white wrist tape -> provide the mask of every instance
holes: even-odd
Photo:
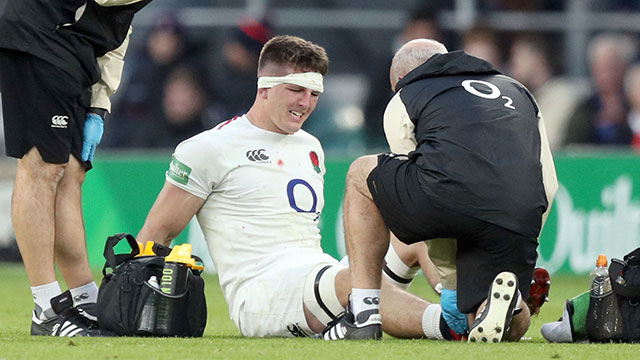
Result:
[[[323,91],[323,78],[322,74],[314,72],[306,72],[304,73],[292,73],[285,76],[277,77],[272,77],[264,76],[258,78],[258,88],[271,88],[280,84],[291,84],[300,86],[322,93]]]

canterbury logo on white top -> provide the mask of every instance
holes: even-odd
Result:
[[[51,119],[51,127],[54,128],[67,128],[68,122],[69,117],[65,115],[54,115]]]

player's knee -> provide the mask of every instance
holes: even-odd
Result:
[[[339,299],[336,289],[336,278],[341,270],[346,268],[342,265],[339,264],[335,265],[321,265],[314,268],[307,277],[305,281],[303,295],[303,303],[311,313],[321,322],[325,325],[342,313],[344,308]]]
[[[414,259],[409,252],[404,253],[402,252],[399,253],[395,247],[400,245],[392,243],[389,247],[384,259],[385,260],[383,270],[384,278],[390,283],[404,290],[408,289],[414,277],[420,269],[420,267],[415,265],[418,259]]]

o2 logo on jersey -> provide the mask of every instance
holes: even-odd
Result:
[[[464,89],[471,94],[482,98],[489,99],[496,99],[500,97],[505,100],[504,107],[516,110],[513,105],[513,101],[510,97],[506,96],[501,96],[501,92],[499,88],[495,85],[489,82],[480,80],[464,80],[461,84]],[[486,92],[478,90],[482,87],[486,87],[490,92]]]
[[[302,179],[292,179],[287,185],[287,194],[289,202],[290,207],[294,209],[296,212],[305,213],[314,213],[318,214],[317,209],[318,198],[316,193],[312,186],[306,181]],[[301,195],[300,191],[304,191],[309,193],[311,197],[311,203],[309,208],[303,208],[297,203],[295,195],[297,189],[299,189],[297,194]],[[307,203],[305,207],[309,205],[307,200]]]

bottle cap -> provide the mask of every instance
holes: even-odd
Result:
[[[184,244],[180,245],[175,245],[171,252],[165,259],[165,261],[172,262],[179,262],[187,264],[191,263],[193,260],[191,257],[192,244]]]
[[[598,257],[596,264],[596,266],[601,267],[606,267],[607,265],[607,259],[606,255],[602,254],[601,253]]]

